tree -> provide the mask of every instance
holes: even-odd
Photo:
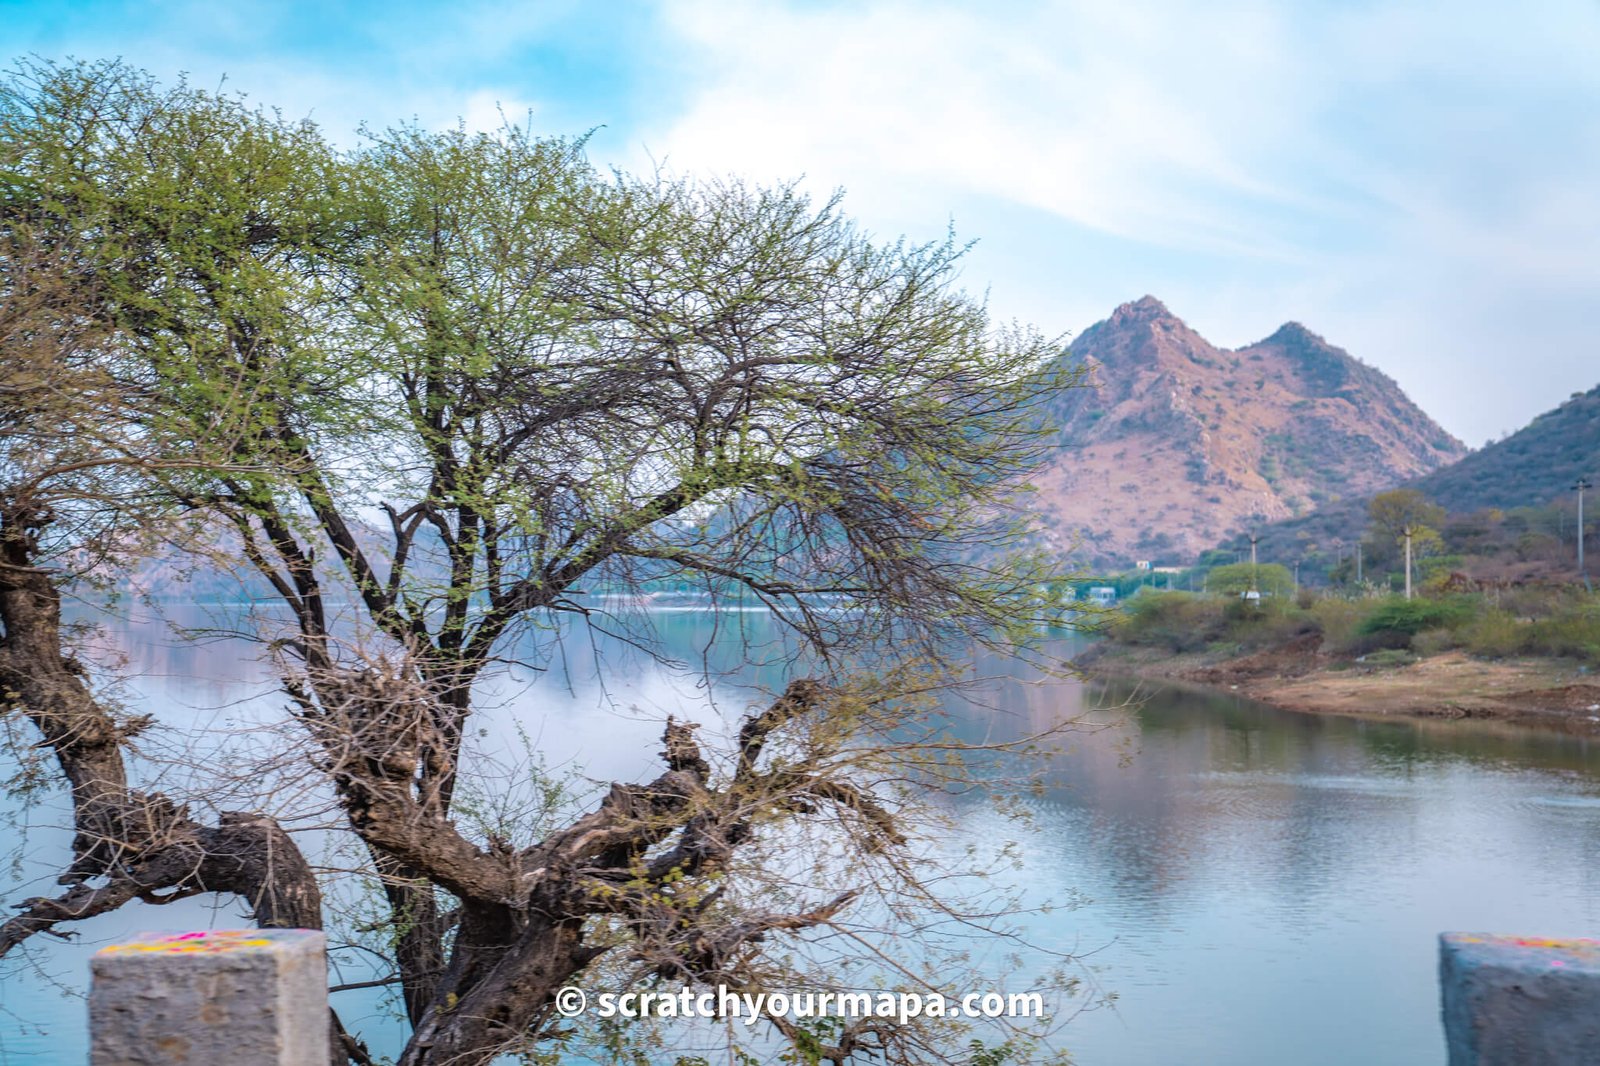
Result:
[[[140,140],[164,120],[206,121],[203,97],[157,94],[147,79],[113,65],[64,71],[35,64],[0,90],[0,394],[5,397],[0,425],[0,713],[26,716],[42,743],[11,752],[27,777],[43,773],[42,753],[53,756],[58,779],[70,790],[75,828],[62,896],[24,901],[21,914],[0,926],[0,954],[61,923],[104,913],[135,899],[160,903],[205,891],[240,895],[262,925],[321,927],[321,893],[309,867],[278,821],[257,811],[225,812],[209,823],[166,795],[137,787],[128,769],[131,744],[156,724],[152,716],[127,714],[99,695],[99,677],[75,646],[76,628],[63,622],[62,599],[108,583],[107,569],[137,558],[183,504],[172,488],[188,478],[230,471],[242,423],[211,403],[199,434],[182,432],[189,420],[171,417],[175,406],[197,398],[178,394],[162,360],[135,344],[135,323],[160,299],[175,304],[181,297],[132,282],[148,275],[157,243],[119,225],[118,211],[136,203],[131,189],[165,184],[172,203],[179,195],[157,154],[140,170]],[[164,113],[176,101],[194,106]]]
[[[71,417],[128,428],[147,458],[113,467],[146,516],[195,559],[244,568],[281,609],[255,615],[253,636],[282,679],[288,739],[303,748],[304,788],[263,787],[256,808],[206,823],[185,803],[128,786],[125,740],[152,723],[120,720],[95,699],[60,632],[61,553],[79,550],[61,516],[98,507],[107,486],[72,487],[69,459],[45,476],[71,506],[8,522],[0,590],[0,681],[73,783],[79,830],[63,896],[31,900],[0,931],[0,949],[138,897],[157,902],[205,891],[238,893],[261,924],[323,927],[326,886],[281,827],[299,814],[288,797],[327,797],[388,907],[381,929],[413,1031],[402,1064],[473,1063],[575,1037],[553,1012],[553,993],[585,974],[755,989],[826,984],[784,949],[863,913],[959,912],[923,871],[912,843],[931,786],[977,773],[925,698],[973,643],[1016,654],[1031,648],[1038,585],[1056,575],[1019,550],[1027,531],[1009,497],[1041,455],[1035,408],[1079,377],[1060,368],[1055,344],[1022,329],[1000,330],[952,284],[959,246],[872,245],[829,202],[816,206],[794,191],[595,174],[576,145],[505,130],[494,136],[397,130],[359,153],[335,153],[314,130],[184,86],[168,91],[117,65],[31,66],[0,93],[6,232],[52,232],[77,265],[61,274],[93,286],[89,363],[114,373],[116,410],[65,400]],[[542,655],[540,636],[565,616],[650,646],[649,619],[610,608],[599,593],[692,580],[712,598],[746,597],[766,607],[794,641],[787,678],[718,751],[669,717],[660,774],[546,824],[475,825],[456,799],[481,784],[468,728],[483,681],[506,655]],[[861,1019],[819,1028],[773,1022],[803,1061],[950,1061],[939,1029]],[[776,908],[761,896],[798,858],[826,873]],[[35,415],[22,435],[61,438],[55,416]],[[110,556],[128,561],[127,522],[119,523]],[[366,1058],[357,1040],[343,1036],[335,1056]],[[6,515],[23,506],[12,479]]]
[[[1209,591],[1226,595],[1238,595],[1254,587],[1264,595],[1287,596],[1293,593],[1293,580],[1289,570],[1281,564],[1264,563],[1254,567],[1249,563],[1231,563],[1212,568],[1208,573],[1205,584]]]
[[[1369,515],[1373,528],[1391,543],[1402,543],[1404,547],[1405,599],[1412,598],[1412,559],[1414,542],[1420,537],[1426,538],[1432,546],[1440,543],[1434,528],[1442,522],[1445,516],[1443,508],[1429,502],[1419,489],[1398,489],[1378,494],[1369,502]]]

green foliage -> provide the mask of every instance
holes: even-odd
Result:
[[[1219,638],[1225,629],[1223,604],[1220,600],[1177,591],[1144,592],[1129,602],[1122,617],[1113,627],[1116,638],[1126,643],[1165,648],[1174,652],[1198,651]]]
[[[1525,647],[1535,654],[1566,657],[1590,663],[1600,663],[1600,604],[1590,603],[1571,607],[1550,618],[1535,621],[1529,624]]]
[[[1292,593],[1294,585],[1293,576],[1287,567],[1274,563],[1260,563],[1253,566],[1249,561],[1214,567],[1207,575],[1205,582],[1208,591],[1220,594],[1238,594],[1248,590],[1253,586],[1265,596],[1286,596]]]
[[[1423,529],[1433,529],[1443,521],[1445,514],[1443,508],[1429,502],[1421,491],[1414,489],[1398,489],[1376,494],[1368,504],[1368,514],[1374,528],[1393,541],[1401,540],[1410,530],[1414,542]]]
[[[1531,621],[1554,617],[1572,608],[1590,601],[1590,596],[1583,594],[1575,596],[1568,591],[1536,586],[1521,586],[1494,593],[1494,602],[1496,607],[1503,609],[1518,618]]]
[[[1329,651],[1340,654],[1349,652],[1355,647],[1362,618],[1362,609],[1358,602],[1336,597],[1325,596],[1316,600],[1309,609],[1324,635],[1324,642]]]
[[[1461,630],[1461,636],[1468,651],[1475,655],[1493,659],[1515,656],[1527,650],[1528,627],[1507,611],[1485,605]]]
[[[221,482],[202,471],[174,482],[182,494],[227,502],[234,523],[347,528],[362,508],[405,517],[379,553],[396,561],[392,573],[346,536],[329,557],[390,638],[409,643],[424,629],[444,655],[486,662],[508,625],[529,612],[550,612],[572,582],[688,581],[756,596],[816,643],[838,652],[841,625],[822,635],[803,597],[840,589],[872,601],[883,624],[952,632],[1020,639],[1039,621],[1033,590],[1060,568],[1025,549],[1028,528],[1004,503],[1044,448],[1033,407],[1078,377],[1050,340],[1024,329],[992,326],[982,305],[952,288],[963,246],[869,243],[831,201],[816,205],[796,191],[596,175],[574,142],[538,139],[514,128],[486,134],[394,129],[357,153],[335,151],[315,129],[185,85],[168,91],[117,64],[32,65],[2,101],[0,131],[27,179],[5,183],[7,211],[58,231],[96,235],[87,247],[107,305],[155,376],[151,416],[179,444],[223,436],[219,460],[251,471]]]
[[[966,1066],[1003,1066],[1016,1060],[1019,1050],[1011,1041],[991,1046],[977,1039],[970,1041],[969,1048],[972,1054],[966,1061]]]
[[[1277,647],[1320,633],[1320,624],[1314,615],[1300,608],[1289,598],[1275,597],[1263,600],[1258,603],[1232,598],[1225,601],[1224,613],[1229,622],[1227,637],[1241,649],[1251,651]]]
[[[1413,599],[1389,598],[1380,602],[1360,623],[1357,631],[1359,635],[1379,638],[1386,641],[1400,640],[1399,646],[1407,645],[1412,637],[1425,630],[1448,628],[1462,624],[1472,616],[1472,604],[1462,599]]]
[[[208,562],[252,576],[252,597],[277,601],[252,615],[312,757],[291,760],[330,776],[283,799],[287,818],[324,820],[335,809],[365,850],[348,876],[382,884],[385,931],[416,1033],[406,1061],[480,1062],[571,1033],[554,1025],[538,981],[602,969],[633,983],[656,967],[789,988],[816,982],[805,967],[875,949],[847,937],[817,956],[797,946],[864,893],[883,920],[947,922],[946,871],[913,861],[921,795],[883,782],[969,781],[973,765],[933,720],[932,697],[976,642],[1012,655],[1036,651],[1058,562],[1033,552],[1011,497],[1051,446],[1037,410],[1083,377],[1053,338],[991,322],[984,304],[956,289],[964,245],[869,241],[832,199],[816,204],[794,189],[595,174],[577,144],[522,132],[389,130],[358,151],[338,151],[313,126],[182,85],[170,90],[119,64],[28,64],[0,84],[0,248],[45,248],[73,302],[39,321],[92,317],[101,330],[85,350],[126,403],[75,409],[74,416],[160,446],[159,462],[137,454],[119,491],[204,529],[191,542]],[[706,760],[688,726],[668,724],[663,755],[672,787],[616,785],[602,804],[585,804],[540,768],[507,800],[503,767],[468,741],[490,665],[560,655],[559,625],[577,615],[649,651],[660,638],[597,595],[682,583],[763,603],[799,649],[782,667],[815,671]],[[877,1050],[896,1061],[952,1061],[965,1034],[872,1029]],[[647,1061],[638,1026],[593,1027],[582,1039],[621,1062]],[[824,1062],[834,1030],[817,1022],[776,1061]],[[820,911],[793,882],[810,861],[817,885],[853,888]],[[57,519],[67,538],[86,510],[119,511],[123,497],[100,497]],[[971,1049],[986,1066],[1014,1057],[1005,1044]],[[147,888],[192,888],[187,857],[177,881]],[[65,421],[36,436],[75,437]]]
[[[1464,558],[1458,554],[1443,555],[1432,554],[1415,560],[1415,579],[1424,590],[1439,590],[1443,588],[1453,572],[1461,570],[1464,564]],[[1436,548],[1441,542],[1436,536],[1429,548]]]
[[[1229,596],[1191,594],[1176,591],[1144,593],[1130,602],[1123,616],[1111,631],[1114,639],[1128,644],[1163,648],[1178,653],[1211,650],[1221,644],[1238,650],[1270,647],[1320,632],[1321,626],[1317,618],[1286,599],[1269,599],[1254,605]]]
[[[1205,651],[1227,655],[1277,647],[1319,633],[1323,650],[1335,655],[1363,656],[1364,663],[1394,665],[1456,649],[1487,658],[1533,655],[1568,658],[1600,666],[1600,597],[1553,588],[1519,588],[1491,596],[1474,593],[1438,597],[1363,599],[1306,595],[1293,600],[1267,598],[1254,606],[1233,596],[1146,592],[1130,602],[1110,635],[1120,642],[1181,652]]]
[[[1572,566],[1576,528],[1574,480],[1600,470],[1600,391],[1598,387],[1576,395],[1520,431],[1418,479],[1414,489],[1449,512],[1442,525],[1423,519],[1422,524],[1436,527],[1444,539],[1444,552],[1465,556],[1471,574],[1473,559],[1496,559],[1514,555],[1521,560]],[[1303,580],[1319,580],[1328,573],[1334,584],[1353,584],[1353,565],[1338,565],[1341,554],[1346,561],[1373,520],[1362,500],[1348,499],[1327,503],[1303,517],[1262,527],[1261,549],[1271,558],[1297,558],[1307,545],[1317,546],[1325,563],[1301,568]],[[1368,546],[1369,570],[1395,569],[1394,533],[1373,529]],[[1600,517],[1592,507],[1586,517],[1589,538],[1600,532]],[[1246,546],[1236,539],[1230,548]]]

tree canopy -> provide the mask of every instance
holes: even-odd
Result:
[[[263,925],[323,926],[332,871],[315,871],[280,827],[304,804],[331,803],[389,909],[377,943],[392,959],[412,1034],[399,1062],[467,1064],[574,1038],[552,1011],[554,991],[586,972],[754,989],[824,979],[781,946],[837,925],[851,908],[945,907],[911,855],[928,785],[970,772],[922,697],[932,678],[958,673],[972,645],[1024,653],[1042,623],[1034,590],[1054,574],[1025,550],[1028,529],[1011,499],[1041,454],[1035,408],[1079,376],[1060,367],[1059,344],[1020,327],[1000,328],[954,284],[961,246],[871,242],[829,201],[777,189],[595,172],[576,143],[526,134],[394,129],[357,151],[336,151],[313,126],[111,64],[29,64],[0,85],[0,277],[4,463],[0,475],[0,679],[9,711],[31,719],[73,791],[78,834],[63,896],[31,900],[0,931],[0,949],[129,901],[231,891]],[[715,752],[680,721],[665,722],[662,772],[547,824],[485,829],[461,813],[456,795],[475,775],[468,727],[484,677],[509,657],[539,661],[563,617],[650,647],[652,625],[625,597],[670,582],[761,605],[793,638],[786,678]],[[121,574],[151,549],[232,571],[277,605],[245,620],[284,692],[285,741],[304,790],[274,778],[253,808],[204,820],[188,803],[130,785],[128,739],[160,723],[124,715],[97,698],[59,623],[79,572]],[[773,1023],[804,1061],[950,1062],[937,1032],[867,1020],[819,1030]],[[784,840],[808,838],[820,877],[782,905],[763,899]],[[359,1040],[344,1034],[334,1055],[364,1060]]]
[[[1391,541],[1398,541],[1408,536],[1417,537],[1424,531],[1436,529],[1445,518],[1444,508],[1430,502],[1421,491],[1414,489],[1396,489],[1375,495],[1368,505],[1368,513],[1375,532]]]
[[[1208,591],[1229,595],[1242,593],[1253,588],[1266,595],[1285,596],[1293,594],[1294,584],[1292,575],[1287,567],[1276,563],[1264,563],[1257,565],[1246,562],[1227,564],[1215,567],[1208,571],[1205,582]]]

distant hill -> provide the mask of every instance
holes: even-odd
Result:
[[[1050,413],[1061,433],[1058,457],[1034,480],[1052,547],[1100,565],[1124,565],[1137,558],[1183,563],[1255,519],[1266,522],[1303,514],[1342,498],[1361,497],[1437,469],[1466,455],[1466,449],[1413,404],[1393,381],[1297,323],[1287,323],[1264,340],[1235,351],[1216,348],[1154,298],[1146,295],[1082,333],[1068,356],[1089,363],[1099,388],[1065,391]]]
[[[1600,474],[1600,387],[1575,395],[1560,406],[1535,418],[1527,427],[1411,484],[1450,512],[1468,512],[1491,507],[1504,509],[1542,505],[1570,491],[1580,475],[1595,480]]]
[[[1535,418],[1528,426],[1445,467],[1408,481],[1405,487],[1416,488],[1452,514],[1542,506],[1573,496],[1573,486],[1581,475],[1600,484],[1600,387],[1596,387]],[[1335,503],[1307,517],[1266,525],[1259,531],[1258,550],[1262,558],[1280,561],[1302,558],[1312,553],[1331,554],[1355,544],[1367,528],[1367,494]],[[1600,494],[1590,496],[1590,518],[1600,514]],[[1244,543],[1235,538],[1227,546],[1238,548]]]

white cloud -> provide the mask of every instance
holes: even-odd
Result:
[[[651,153],[679,171],[747,174],[774,181],[805,174],[813,190],[849,189],[848,207],[879,232],[935,236],[951,213],[969,236],[972,218],[991,224],[967,282],[994,282],[1002,312],[1078,328],[1109,310],[1109,302],[1154,291],[1220,344],[1242,344],[1295,317],[1389,371],[1449,427],[1475,443],[1600,380],[1568,325],[1600,308],[1600,112],[1600,10],[1576,0],[1558,0],[1530,13],[1488,4],[1295,7],[1270,3],[1109,5],[1086,0],[1048,5],[815,4],[697,0],[666,9],[699,77],[681,114],[640,137]],[[1469,367],[1478,388],[1437,372],[1443,360]],[[1542,347],[1509,367],[1504,352],[1534,336]],[[1062,247],[1052,256],[1029,229],[1058,231]],[[1052,306],[1027,305],[1053,290]]]
[[[1303,102],[1259,87],[1282,82],[1283,25],[1268,12],[1192,13],[1174,23],[1110,4],[1059,5],[1021,21],[943,6],[793,7],[702,2],[676,7],[676,28],[705,59],[705,83],[687,113],[658,138],[682,166],[789,176],[803,172],[843,180],[873,196],[880,186],[898,185],[911,202],[948,204],[950,193],[997,195],[1121,237],[1277,254],[1270,241],[1232,226],[1211,208],[1218,197],[1247,197],[1291,207],[1301,202],[1256,157],[1294,135]]]
[[[208,87],[220,79],[293,117],[312,115],[341,143],[355,144],[358,124],[493,127],[528,115],[552,133],[606,126],[590,150],[635,146],[600,162],[782,180],[804,175],[813,193],[847,188],[846,208],[879,235],[938,239],[953,216],[959,237],[982,237],[962,281],[992,291],[995,310],[1055,330],[1084,327],[1121,301],[1153,291],[1219,344],[1246,344],[1294,317],[1391,373],[1449,428],[1475,442],[1526,420],[1600,377],[1587,354],[1600,298],[1600,9],[1590,0],[1544,0],[1530,7],[1464,0],[1446,8],[1416,0],[1371,4],[1062,0],[1056,3],[762,0],[664,0],[660,8],[589,8],[574,0],[535,5],[308,6],[245,0],[223,7],[191,0],[98,20],[72,7],[0,25],[0,40],[12,54],[122,56],[168,80],[183,70]]]
[[[0,47],[16,56],[32,52],[60,59],[70,55],[94,59],[117,57],[169,83],[181,75],[199,87],[245,93],[250,100],[294,118],[312,118],[340,144],[358,144],[357,130],[365,124],[379,129],[412,121],[432,130],[464,122],[470,129],[493,130],[502,124],[501,115],[518,124],[542,109],[519,86],[484,75],[488,58],[503,59],[544,34],[569,5],[555,3],[511,11],[486,3],[466,4],[448,14],[423,8],[384,10],[380,16],[332,6],[313,15],[297,5],[249,0],[228,4],[183,0],[138,11],[130,24],[127,12],[102,22],[63,13],[0,26]],[[339,49],[306,46],[311,36],[339,41]]]

